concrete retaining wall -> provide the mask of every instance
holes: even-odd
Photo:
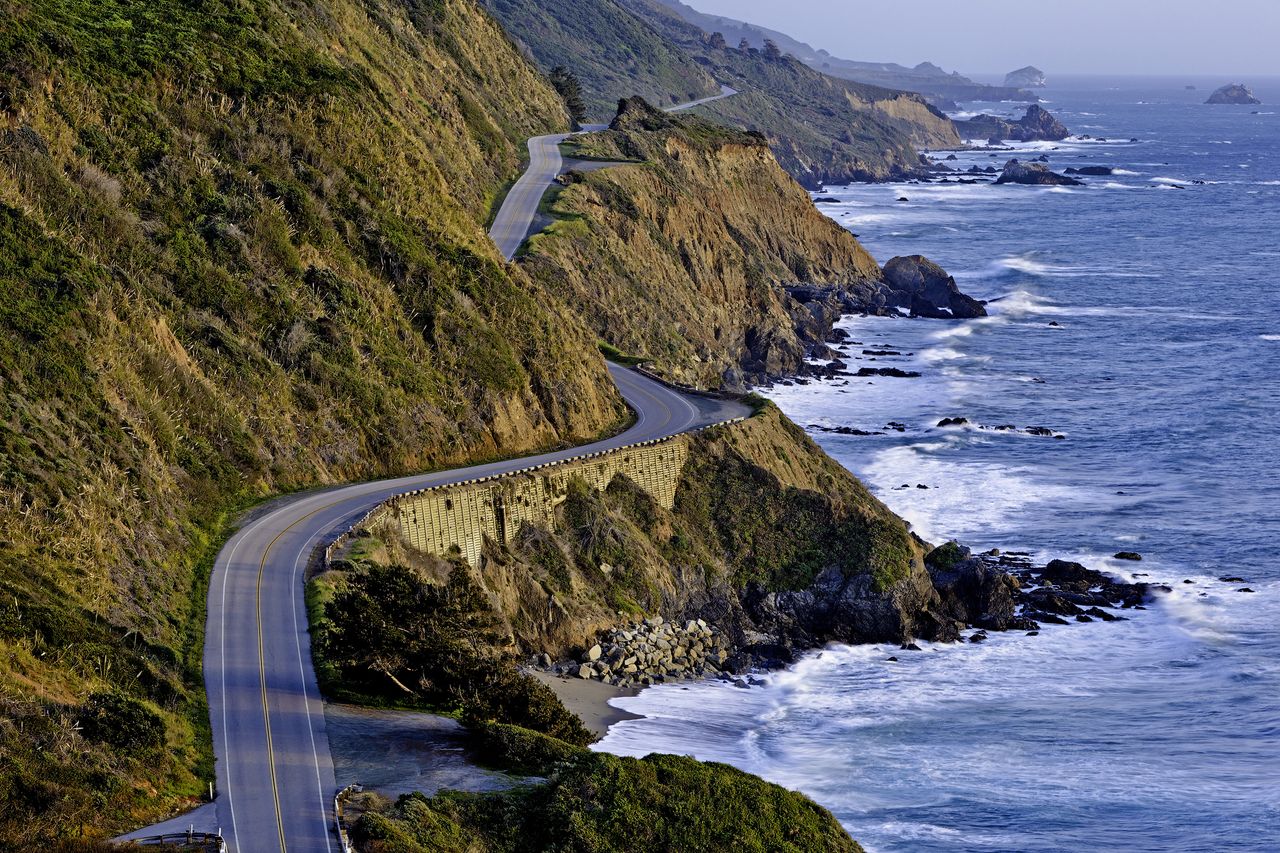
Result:
[[[554,527],[555,507],[566,499],[570,479],[580,477],[597,490],[604,491],[618,474],[625,475],[666,509],[673,507],[677,485],[690,449],[687,434],[522,469],[507,473],[451,485],[434,487],[397,496],[372,511],[357,527],[373,529],[390,527],[415,549],[444,557],[455,548],[474,566],[478,566],[485,539],[504,544],[511,543],[525,522],[548,528]],[[327,550],[327,557],[341,541]]]

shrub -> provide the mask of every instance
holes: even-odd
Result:
[[[162,718],[140,702],[125,695],[113,692],[92,694],[81,708],[78,717],[83,736],[89,739],[106,743],[123,750],[136,753],[145,752],[158,748],[164,743],[165,728]]]

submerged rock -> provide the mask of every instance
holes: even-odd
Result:
[[[1251,89],[1243,84],[1228,84],[1218,89],[1207,99],[1206,104],[1221,105],[1255,105],[1263,103],[1254,94]]]

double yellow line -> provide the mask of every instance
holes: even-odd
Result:
[[[269,768],[281,853],[287,853],[287,848],[283,823],[283,817],[279,794],[270,719],[265,663],[265,650],[263,637],[262,602],[262,585],[267,559],[273,547],[282,537],[299,524],[315,515],[342,502],[335,501],[320,507],[297,519],[277,534],[264,550],[258,571],[255,594],[256,617],[258,642],[260,683]]]

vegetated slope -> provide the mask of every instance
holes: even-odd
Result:
[[[610,131],[582,137],[580,144],[592,157],[641,160],[645,163],[572,174],[549,208],[561,220],[530,239],[523,262],[530,275],[575,305],[601,338],[626,353],[645,358],[674,379],[704,386],[739,385],[743,374],[754,379],[796,370],[806,350],[795,328],[809,318],[808,310],[790,302],[778,282],[858,283],[880,278],[880,268],[854,237],[816,209],[805,191],[780,169],[763,138],[695,118],[665,114],[637,99],[626,102]]]
[[[862,853],[831,814],[805,797],[721,763],[701,763],[687,757],[657,754],[638,759],[593,753],[511,726],[488,726],[480,737],[483,757],[492,766],[544,777],[548,782],[504,792],[480,794],[445,792],[430,798],[415,793],[393,805],[367,794],[355,806],[365,810],[351,831],[358,850],[412,853],[530,853],[549,850],[590,851],[594,853],[643,853],[647,851],[711,850],[776,851],[787,853]]]
[[[783,53],[773,55],[754,46],[739,49],[737,41],[717,37],[686,21],[658,0],[621,0],[626,6],[703,64],[719,81],[740,90],[740,95],[700,107],[700,112],[736,127],[761,131],[769,140],[781,165],[806,187],[815,188],[822,184],[898,178],[915,171],[920,164],[916,148],[956,146],[961,142],[951,121],[917,94],[858,83],[828,76]]]
[[[202,573],[228,509],[273,492],[575,442],[619,425],[624,413],[587,330],[555,297],[499,258],[481,224],[502,184],[518,172],[526,136],[567,127],[563,103],[490,18],[469,0],[403,3],[326,0],[322,3],[32,0],[5,3],[0,39],[0,544],[0,847],[49,849],[51,838],[134,826],[201,792],[212,775],[199,671],[203,614]]]
[[[718,94],[719,86],[707,70],[692,61],[687,55],[613,0],[483,0],[488,7],[546,72],[561,65],[574,72],[582,85],[589,121],[607,122],[615,112],[618,99],[638,95],[659,106],[668,106]]]
[[[893,62],[873,62],[845,59],[809,45],[781,32],[724,16],[703,13],[679,0],[654,0],[684,20],[708,32],[720,32],[729,43],[736,45],[744,38],[752,48],[762,49],[766,40],[773,41],[781,51],[824,73],[850,80],[887,88],[919,93],[937,102],[960,100],[1039,100],[1034,94],[1020,89],[976,83],[956,72],[948,73],[933,63],[924,60],[911,68]]]

